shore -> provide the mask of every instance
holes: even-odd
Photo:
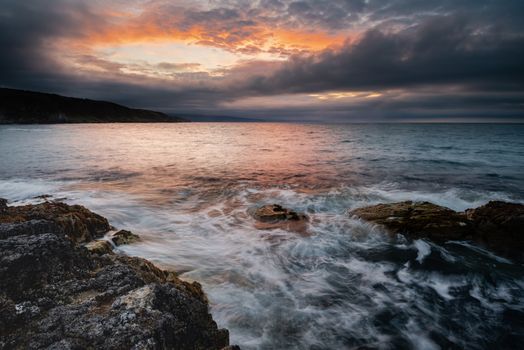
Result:
[[[86,349],[229,349],[229,335],[227,329],[219,329],[209,313],[208,301],[200,285],[196,282],[190,283],[180,280],[174,272],[161,270],[145,259],[115,254],[112,250],[113,244],[122,244],[138,238],[127,231],[116,232],[111,242],[100,239],[113,229],[106,219],[79,205],[72,206],[58,202],[46,202],[34,205],[8,206],[6,200],[0,199],[0,280],[2,281],[0,293],[0,349]]]
[[[117,254],[112,250],[115,246],[133,243],[141,238],[129,231],[116,229],[103,217],[82,206],[50,201],[43,197],[44,203],[9,207],[6,200],[0,198],[0,309],[2,316],[0,323],[0,349],[64,349],[85,348],[110,349],[239,349],[229,345],[229,330],[218,328],[210,313],[207,298],[199,283],[183,281],[173,272],[160,269],[145,259]],[[468,240],[518,262],[523,261],[524,205],[504,202],[491,202],[481,207],[460,212],[426,202],[400,202],[372,206],[351,210],[348,214],[392,234],[402,234],[411,239],[423,238],[437,243],[449,240]],[[249,213],[263,231],[282,228],[307,236],[308,216],[275,204],[252,209]]]

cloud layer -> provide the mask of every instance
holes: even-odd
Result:
[[[338,1],[318,0],[290,1],[279,0],[179,1],[102,1],[56,0],[51,3],[43,0],[16,1],[5,0],[0,10],[0,43],[4,53],[0,58],[0,85],[4,86],[110,100],[142,108],[152,108],[172,113],[212,113],[285,120],[346,121],[431,120],[524,121],[524,3],[520,1],[462,0],[451,1],[393,0],[342,0]]]

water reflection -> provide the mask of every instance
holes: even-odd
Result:
[[[22,201],[47,193],[85,205],[109,218],[112,224],[141,234],[143,242],[120,248],[126,253],[146,257],[165,267],[177,270],[184,278],[201,282],[211,301],[213,315],[220,325],[230,329],[232,341],[247,349],[338,349],[365,346],[373,348],[484,348],[517,346],[523,339],[524,283],[523,268],[461,241],[439,246],[425,241],[407,241],[401,237],[390,238],[372,226],[346,216],[348,208],[375,203],[402,200],[427,200],[459,210],[477,206],[490,199],[524,201],[524,126],[369,125],[217,124],[114,125],[0,126],[0,196]],[[247,213],[248,208],[275,202],[309,215],[306,236],[281,227],[260,229]],[[508,324],[517,328],[509,332]]]

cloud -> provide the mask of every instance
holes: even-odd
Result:
[[[111,100],[133,106],[185,113],[212,113],[261,116],[273,115],[288,119],[325,118],[338,121],[359,118],[364,114],[374,118],[408,118],[483,117],[524,118],[524,1],[456,0],[425,1],[417,0],[339,0],[177,1],[129,1],[32,0],[24,1],[4,0],[0,12],[0,85]],[[204,55],[173,61],[168,57],[154,62],[139,58],[124,62],[99,53],[95,48],[141,41],[154,43],[161,40],[208,47],[237,55],[235,63],[210,69],[204,67],[208,57]]]
[[[509,89],[524,89],[524,34],[514,35],[488,30],[480,32],[474,27],[469,26],[468,20],[461,16],[435,16],[417,26],[393,33],[387,33],[374,29],[368,30],[356,44],[348,44],[338,50],[328,50],[305,57],[296,57],[285,63],[283,67],[269,76],[252,78],[243,89],[262,94],[269,94],[310,92],[332,90],[359,90],[401,88],[409,88],[420,85],[432,84],[437,85],[456,84],[464,86]]]

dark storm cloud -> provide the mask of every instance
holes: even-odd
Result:
[[[293,57],[284,63],[267,63],[265,74],[258,74],[259,63],[225,71],[222,80],[209,76],[209,82],[196,85],[174,86],[133,81],[122,73],[123,65],[90,56],[80,58],[116,74],[107,77],[78,75],[66,69],[48,55],[54,42],[66,38],[81,38],[89,31],[105,28],[108,24],[104,18],[85,2],[72,0],[32,1],[3,0],[0,9],[0,86],[55,92],[76,96],[107,99],[133,106],[170,111],[228,113],[264,117],[271,113],[288,119],[329,118],[336,120],[357,119],[364,114],[378,118],[433,118],[451,116],[474,118],[489,116],[511,119],[524,119],[524,1],[516,0],[450,0],[432,1],[410,0],[371,1],[357,0],[340,1],[314,0],[292,1],[275,0],[249,1],[215,1],[212,9],[188,11],[181,25],[206,24],[210,27],[230,32],[230,36],[224,38],[208,34],[214,45],[238,41],[255,33],[257,24],[264,22],[274,26],[325,28],[332,30],[361,28],[361,38],[340,48]],[[383,91],[392,89],[406,92],[404,94],[345,104],[333,104],[304,108],[235,109],[220,107],[221,102],[251,97],[298,93],[317,93],[333,91]],[[199,65],[185,66],[165,62],[157,66],[162,69],[196,69]],[[194,72],[175,73],[203,77],[208,73]],[[412,93],[429,87],[432,94]],[[243,49],[256,51],[256,47]]]
[[[338,50],[327,50],[317,55],[291,59],[284,67],[268,77],[256,77],[249,82],[248,89],[266,94],[271,93],[310,92],[332,90],[348,90],[406,88],[417,85],[436,84],[453,84],[499,89],[524,89],[524,34],[502,33],[487,28],[482,31],[471,25],[468,19],[462,16],[434,16],[417,26],[394,33],[386,33],[373,29],[366,32],[361,40],[355,45],[349,44]]]
[[[99,19],[89,12],[87,8],[80,3],[58,0],[50,6],[49,1],[27,1],[3,0],[0,9],[0,46],[2,50],[0,57],[0,85],[25,85],[29,88],[35,87],[34,84],[49,87],[62,80],[59,67],[47,59],[46,53],[48,41],[58,38],[77,35],[81,35],[81,29],[86,23],[96,26]]]

